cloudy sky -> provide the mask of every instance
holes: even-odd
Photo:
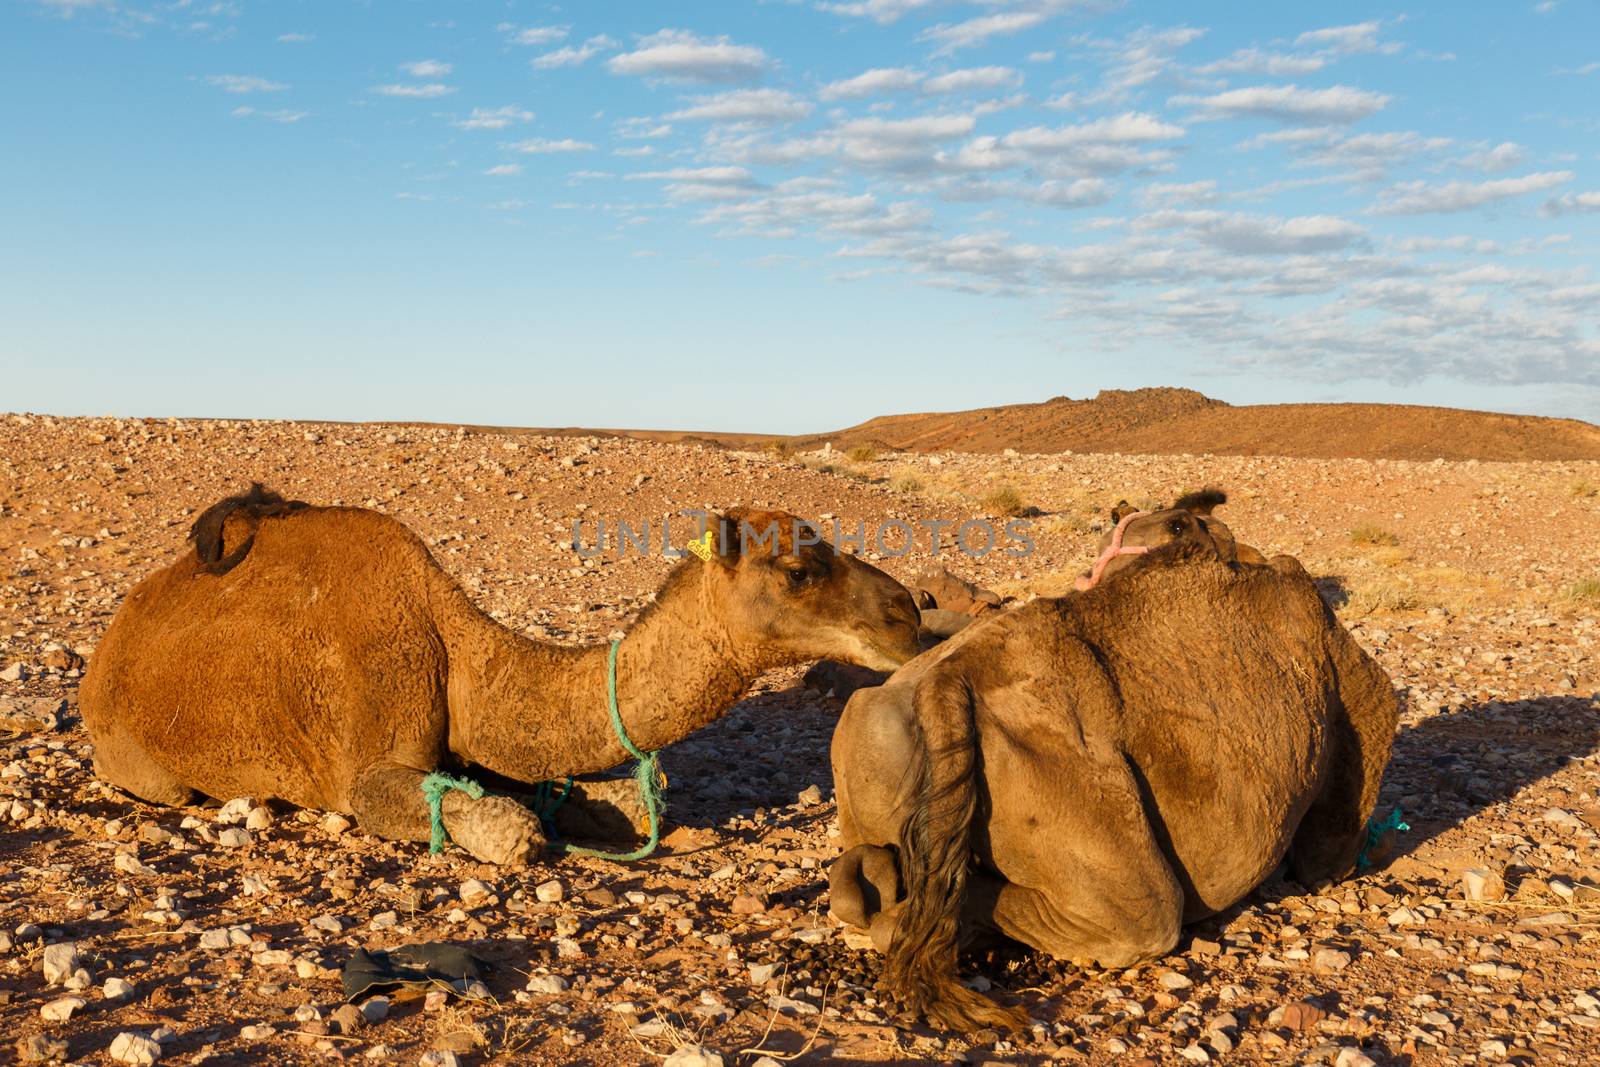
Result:
[[[267,416],[804,431],[893,411],[958,408],[1146,385],[1186,385],[1232,401],[1385,400],[1600,417],[1600,6],[1586,0],[1309,5],[1062,0],[776,0],[733,3],[392,3],[165,0],[5,0],[0,5],[0,194],[6,207],[0,249],[0,408],[76,413]]]

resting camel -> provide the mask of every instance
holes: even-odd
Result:
[[[856,692],[844,710],[831,747],[844,854],[831,866],[830,891],[834,915],[866,930],[887,954],[884,986],[914,1010],[952,1029],[1017,1024],[1022,1018],[956,982],[957,948],[971,938],[997,933],[1061,960],[1121,968],[1172,950],[1182,925],[1229,907],[1257,886],[1287,855],[1291,876],[1305,885],[1345,877],[1354,867],[1391,747],[1399,710],[1389,679],[1325,608],[1308,574],[1289,556],[1263,566],[1224,562],[1206,541],[1185,537],[1141,557],[1113,580],[1059,599],[1042,599],[965,631],[907,664],[884,685]]]
[[[1224,491],[1210,487],[1181,496],[1171,507],[1147,512],[1140,511],[1122,500],[1111,510],[1112,528],[1100,538],[1098,556],[1091,569],[1077,579],[1075,587],[1079,592],[1092,588],[1102,580],[1127,566],[1140,555],[1180,538],[1210,540],[1221,560],[1261,564],[1267,559],[1253,547],[1237,542],[1228,526],[1213,516],[1213,509],[1228,502]]]
[[[198,792],[218,799],[244,795],[354,814],[367,832],[392,840],[429,841],[431,822],[421,785],[435,769],[473,764],[525,784],[602,770],[629,758],[609,722],[606,646],[564,647],[523,638],[481,613],[405,525],[372,510],[295,504],[257,488],[209,508],[193,526],[194,548],[132,590],[92,658],[79,695],[99,777],[148,802],[182,806]],[[710,541],[678,563],[619,647],[616,672],[620,714],[632,742],[648,751],[672,743],[721,716],[765,669],[824,656],[887,669],[917,654],[917,611],[908,592],[884,572],[822,544],[797,544],[795,516],[735,509],[710,526]],[[442,803],[443,825],[453,840],[482,861],[519,863],[546,841],[537,815],[507,797],[449,792]],[[740,522],[761,533],[776,522],[776,539],[764,543],[739,536]]]

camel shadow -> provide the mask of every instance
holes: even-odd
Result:
[[[1402,727],[1396,736],[1393,753],[1380,793],[1376,816],[1382,818],[1398,805],[1410,829],[1395,844],[1393,859],[1413,855],[1425,845],[1479,813],[1504,806],[1525,789],[1539,783],[1569,764],[1600,752],[1600,696],[1552,695],[1524,699],[1490,700],[1432,716],[1416,724]]]

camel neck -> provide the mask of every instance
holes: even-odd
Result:
[[[509,777],[529,781],[608,769],[630,758],[610,723],[607,692],[608,642],[575,650],[526,639],[480,615],[482,622],[451,643],[472,646],[450,651],[451,748],[459,755]],[[658,594],[658,601],[625,636],[617,654],[617,701],[624,728],[635,746],[647,751],[663,747],[715,720],[742,695],[762,667],[740,655],[706,597],[696,561],[682,564]]]

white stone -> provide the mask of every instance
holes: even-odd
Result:
[[[102,995],[109,1000],[117,1000],[129,997],[134,993],[135,989],[133,985],[125,979],[118,977],[111,977],[106,980],[102,987]]]
[[[465,903],[470,903],[493,895],[493,889],[486,883],[475,878],[462,883],[458,892],[460,899]]]
[[[47,1021],[56,1022],[65,1022],[76,1012],[84,1007],[86,1003],[84,999],[74,996],[67,996],[48,1002],[40,1008],[40,1016]]]
[[[550,994],[558,994],[566,991],[569,987],[567,980],[558,975],[535,975],[530,978],[525,987],[526,991]]]
[[[221,846],[227,848],[236,848],[248,845],[252,842],[252,836],[247,830],[237,827],[228,827],[217,834],[217,843]]]
[[[431,1050],[423,1054],[418,1061],[420,1067],[462,1067],[462,1062],[456,1052],[445,1050]]]
[[[59,942],[48,946],[43,951],[41,965],[45,980],[48,985],[60,985],[82,966],[82,960],[75,942]]]
[[[263,831],[273,826],[273,817],[269,809],[264,806],[257,806],[250,811],[245,821],[246,829],[253,831]]]
[[[537,886],[535,892],[537,899],[542,902],[553,903],[561,901],[565,894],[565,888],[561,881],[554,878]]]
[[[110,1058],[115,1062],[145,1066],[157,1063],[162,1051],[159,1043],[149,1037],[131,1032],[121,1032],[113,1039],[109,1051]]]
[[[361,1005],[360,1009],[363,1016],[369,1024],[375,1024],[382,1021],[388,1017],[390,1009],[390,1001],[388,997],[379,995],[372,998]]]
[[[724,1060],[721,1055],[696,1043],[682,1046],[666,1057],[662,1067],[724,1067]]]
[[[1359,1049],[1351,1047],[1345,1047],[1340,1050],[1334,1061],[1336,1067],[1375,1067],[1375,1061]]]

